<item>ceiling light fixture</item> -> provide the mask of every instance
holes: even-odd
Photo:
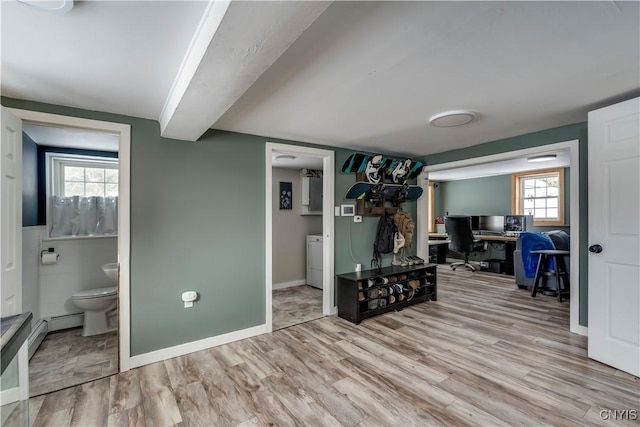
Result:
[[[16,0],[19,2],[46,12],[56,13],[60,14],[65,13],[69,11],[73,8],[74,2],[73,0]]]
[[[546,155],[541,155],[529,157],[527,159],[528,162],[541,162],[554,160],[558,157],[557,156],[556,154],[544,154]]]
[[[277,155],[275,156],[275,160],[283,160],[290,161],[296,159],[296,156],[285,154],[280,154],[282,155]]]
[[[430,125],[437,127],[452,127],[464,125],[474,120],[477,116],[476,112],[469,110],[455,110],[445,112],[432,116],[429,120]]]

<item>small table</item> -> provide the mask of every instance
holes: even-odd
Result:
[[[538,261],[535,279],[532,291],[532,297],[536,296],[538,290],[542,291],[545,287],[548,277],[552,275],[556,276],[558,302],[562,302],[562,293],[569,294],[570,285],[569,282],[569,275],[563,258],[570,255],[570,251],[562,250],[535,250],[530,252],[532,254],[539,254],[540,256]],[[554,259],[554,270],[548,270],[547,268],[549,259]],[[542,281],[541,287],[537,288],[540,281]]]

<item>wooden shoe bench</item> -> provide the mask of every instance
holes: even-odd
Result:
[[[406,267],[394,266],[337,275],[337,296],[338,316],[353,323],[358,324],[363,320],[390,311],[398,311],[408,306],[425,301],[437,301],[437,265],[425,263]],[[382,291],[383,287],[388,290],[394,284],[402,285],[404,298],[403,300],[397,292],[390,293]],[[385,305],[371,308],[377,304],[370,301],[385,299]],[[369,286],[369,278],[378,281],[373,286]],[[412,288],[409,282],[417,286],[411,298]],[[386,278],[389,283],[381,283],[380,278]],[[370,294],[377,294],[371,298]]]

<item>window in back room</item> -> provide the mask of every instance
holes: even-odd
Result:
[[[49,234],[51,238],[68,236],[79,237],[109,235],[117,235],[118,173],[118,158],[56,153],[46,153],[48,201],[47,216]]]
[[[534,215],[534,226],[558,226],[565,225],[564,210],[564,168],[557,168],[520,173],[512,175],[512,213],[519,215]]]

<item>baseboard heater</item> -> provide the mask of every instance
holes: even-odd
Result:
[[[39,319],[36,323],[28,339],[28,356],[29,360],[30,360],[44,339],[48,332],[48,322],[43,319]]]

